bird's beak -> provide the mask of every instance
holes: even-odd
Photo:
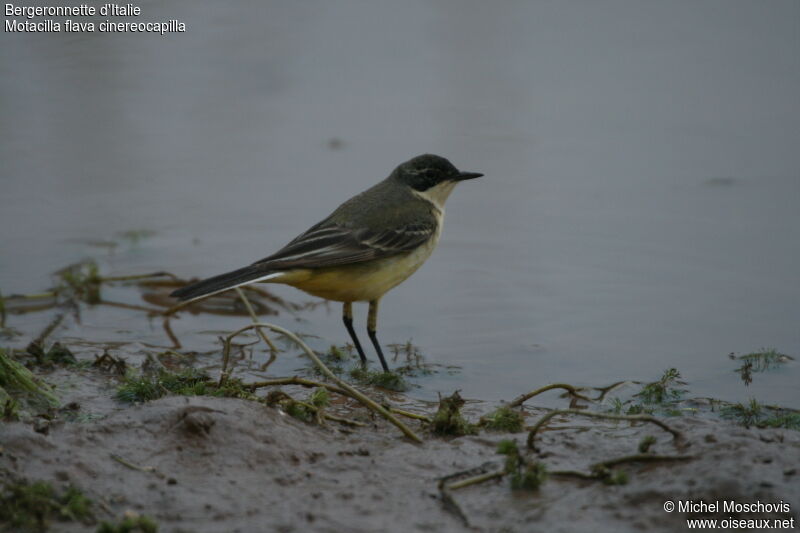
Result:
[[[456,177],[456,181],[460,181],[478,178],[483,176],[485,174],[473,172],[460,172]]]

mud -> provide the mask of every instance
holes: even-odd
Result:
[[[776,429],[744,429],[727,422],[686,416],[666,420],[683,433],[687,446],[677,450],[670,435],[653,426],[577,419],[557,419],[537,439],[538,452],[531,457],[545,462],[551,471],[565,469],[587,471],[591,463],[634,453],[645,434],[657,437],[654,453],[692,455],[691,461],[625,465],[629,483],[612,487],[599,482],[552,477],[536,492],[512,492],[505,478],[451,492],[453,502],[444,501],[438,487],[441,477],[483,466],[485,471],[502,468],[503,457],[496,454],[497,443],[510,435],[486,433],[448,440],[425,435],[425,444],[416,445],[404,440],[394,428],[351,405],[337,408],[368,424],[356,430],[332,423],[324,427],[295,420],[278,409],[247,400],[203,397],[169,397],[132,407],[113,406],[103,418],[76,422],[59,421],[37,429],[19,422],[0,425],[0,476],[6,478],[45,479],[59,486],[75,485],[96,501],[96,516],[106,521],[130,510],[156,518],[161,532],[342,531],[639,531],[684,531],[687,514],[662,510],[665,500],[788,502],[792,511],[770,518],[797,518],[800,505],[800,432]],[[54,531],[93,531],[93,526],[62,522]],[[721,514],[717,517],[758,518],[764,514]],[[523,450],[527,433],[512,435]],[[88,399],[93,395],[74,387],[73,394]],[[537,419],[535,410],[528,412],[528,425]],[[99,378],[94,392],[104,391]],[[411,427],[425,434],[416,421]]]

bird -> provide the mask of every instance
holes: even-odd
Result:
[[[244,267],[184,286],[171,293],[172,297],[188,302],[252,283],[277,283],[290,285],[314,296],[343,303],[343,322],[363,365],[367,366],[367,358],[353,326],[353,302],[369,302],[367,332],[385,373],[390,371],[377,337],[377,322],[379,303],[386,293],[407,279],[429,258],[440,238],[445,212],[445,201],[459,182],[482,177],[483,173],[459,171],[447,158],[431,154],[424,154],[412,158],[396,167],[387,178],[343,203],[327,217],[310,228],[273,254]]]

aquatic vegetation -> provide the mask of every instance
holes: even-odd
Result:
[[[58,399],[47,384],[35,376],[24,366],[12,358],[5,349],[0,348],[0,411],[5,419],[13,419],[18,418],[22,403],[36,409],[46,409],[50,407],[57,407],[59,403]]]
[[[266,403],[271,406],[279,406],[288,414],[293,417],[305,422],[316,422],[322,424],[325,418],[336,420],[340,422],[344,420],[326,414],[323,409],[329,405],[330,401],[328,390],[322,387],[318,387],[311,393],[306,401],[301,401],[297,400],[280,390],[271,391],[266,398]]]
[[[599,467],[593,468],[592,473],[595,477],[601,480],[605,485],[624,485],[628,483],[629,477],[626,471],[619,469],[610,469],[602,465]]]
[[[761,351],[752,353],[737,357],[731,354],[731,358],[741,361],[741,366],[734,370],[739,374],[745,385],[749,385],[753,380],[752,374],[763,372],[767,370],[779,367],[794,359],[786,354],[778,352],[775,348],[766,349],[762,348]]]
[[[91,362],[91,366],[99,369],[105,371],[117,374],[122,376],[126,375],[128,368],[127,362],[122,357],[115,357],[109,354],[107,350],[104,350],[103,355],[95,355],[95,360]]]
[[[96,261],[92,258],[69,265],[54,272],[55,283],[49,288],[39,293],[17,294],[0,298],[0,319],[4,319],[6,309],[14,314],[20,314],[58,309],[57,313],[53,320],[35,340],[43,345],[45,340],[60,324],[67,313],[67,307],[78,317],[80,310],[79,304],[84,303],[91,305],[104,305],[158,314],[167,318],[172,314],[169,310],[163,313],[156,309],[128,303],[102,300],[101,289],[104,284],[123,282],[134,282],[141,287],[150,286],[165,286],[173,287],[184,282],[171,273],[162,271],[144,274],[117,276],[102,276]],[[6,328],[3,323],[0,327],[0,335],[13,336],[17,332],[12,328]],[[170,333],[167,320],[164,327],[169,337]],[[169,277],[168,281],[157,279]]]
[[[740,403],[723,406],[720,412],[723,418],[732,419],[736,420],[738,424],[748,427],[754,425],[762,415],[762,406],[753,397],[747,405]]]
[[[644,405],[636,403],[638,404],[633,404],[629,405],[627,409],[625,410],[625,414],[630,415],[637,415],[642,414],[651,415],[655,413],[656,409],[653,407],[645,407]]]
[[[639,444],[638,449],[639,453],[648,453],[653,445],[656,444],[657,440],[654,436],[650,435],[646,435],[648,436],[643,437]]]
[[[285,412],[291,416],[305,422],[312,422],[316,419],[317,410],[311,408],[307,405],[292,399],[279,403]]]
[[[5,390],[0,387],[0,420],[7,421],[18,420],[20,416],[20,408],[19,401],[11,397]]]
[[[354,355],[352,345],[338,346],[332,344],[328,351],[320,356],[321,361],[337,376],[347,375],[360,385],[379,387],[398,392],[408,391],[410,387],[401,374],[397,371],[384,372],[380,370],[374,370],[363,366],[358,358]],[[310,369],[316,375],[323,375],[322,371],[315,366]]]
[[[787,363],[788,361],[793,360],[793,358],[785,354],[778,352],[775,348],[763,349],[759,352],[755,352],[738,357],[738,360],[751,362],[754,366],[754,371],[758,372]]]
[[[46,352],[40,342],[33,341],[26,347],[26,353],[34,358],[35,365],[51,368],[58,365],[75,365],[79,363],[70,350],[65,346],[56,341]]]
[[[434,434],[442,436],[461,436],[477,433],[477,427],[466,420],[461,413],[461,408],[466,404],[457,390],[451,396],[440,398],[438,409],[432,420],[431,429]]]
[[[486,429],[494,431],[498,431],[514,433],[522,432],[524,424],[524,419],[521,413],[505,405],[499,407],[494,411],[481,418],[479,425]]]
[[[663,404],[680,400],[687,391],[676,387],[687,384],[680,379],[681,376],[678,370],[674,368],[667,369],[660,379],[654,382],[646,384],[636,396],[640,398],[644,404]]]
[[[251,400],[260,400],[247,385],[237,378],[229,378],[220,385],[204,372],[191,367],[175,372],[164,369],[149,373],[140,373],[131,369],[127,371],[123,379],[123,383],[117,388],[116,397],[119,401],[127,403],[141,403],[153,400],[169,395],[227,397]]]
[[[327,389],[321,387],[317,387],[312,393],[309,397],[308,402],[315,407],[320,408],[327,407],[330,403],[330,398]]]
[[[420,349],[410,340],[402,344],[390,344],[389,347],[392,352],[392,361],[397,362],[401,361],[404,363],[395,368],[394,372],[404,376],[412,377],[430,375],[436,373],[439,365],[429,364]],[[448,372],[453,372],[458,367],[447,367]]]
[[[319,354],[320,359],[329,367],[337,367],[350,362],[354,358],[353,354],[352,345],[343,345],[339,346],[332,344],[326,353]]]
[[[91,500],[75,487],[69,487],[61,493],[57,492],[50,483],[44,481],[28,482],[20,481],[6,484],[0,493],[0,529],[5,530],[4,525],[25,530],[42,531],[47,529],[50,522],[55,520],[68,521],[85,521],[93,519]]]
[[[360,385],[378,387],[397,392],[405,392],[411,389],[412,385],[408,379],[437,373],[437,365],[428,364],[418,348],[409,341],[403,344],[388,345],[393,352],[393,362],[404,357],[404,364],[397,366],[388,372],[373,369],[363,366],[359,358],[355,355],[354,348],[350,343],[342,346],[331,345],[327,352],[319,356],[326,366],[337,376],[347,375]],[[318,376],[323,373],[317,368],[312,366],[309,371]],[[447,371],[454,370],[448,366]]]
[[[796,430],[800,430],[800,413],[796,412],[780,412],[772,415],[759,421],[756,425],[761,428],[780,428]]]
[[[250,387],[237,378],[229,378],[221,385],[214,383],[208,383],[205,395],[220,397],[234,398],[257,401],[262,399],[255,395]]]
[[[58,295],[76,299],[91,304],[95,304],[99,303],[101,299],[100,288],[103,280],[99,274],[98,264],[92,260],[88,260],[76,264],[70,265],[55,273],[59,277],[59,282],[54,290]]]
[[[522,456],[515,441],[511,440],[503,440],[498,445],[498,453],[506,456],[505,467],[505,473],[510,476],[510,483],[512,490],[526,490],[530,491],[538,489],[547,479],[547,469],[544,463],[536,461],[530,461]]]
[[[129,510],[122,519],[118,523],[113,523],[105,521],[100,524],[95,533],[157,533],[158,529],[157,523],[151,518],[145,515],[140,515]]]
[[[370,370],[359,365],[353,368],[349,371],[349,375],[358,383],[363,385],[374,386],[398,392],[403,392],[409,390],[409,386],[401,375],[393,371],[385,372],[377,370]]]
[[[610,412],[616,414],[623,414],[632,416],[639,415],[651,415],[656,413],[668,416],[678,416],[684,413],[679,408],[679,403],[688,391],[679,387],[686,384],[677,369],[670,368],[656,381],[643,385],[639,392],[633,395],[639,401],[629,400],[624,401],[619,398],[612,398]]]
[[[353,346],[348,344],[341,347],[332,344],[326,354],[320,357],[324,362],[330,366],[338,362],[346,362],[353,358]]]
[[[723,406],[720,411],[720,415],[724,418],[733,420],[737,423],[746,427],[754,426],[760,428],[780,428],[796,430],[800,430],[800,412],[773,406],[765,406],[761,404],[753,397],[747,404],[742,403],[730,404]]]
[[[124,376],[122,385],[117,389],[116,398],[124,403],[140,403],[157,399],[170,394],[187,396],[210,395],[216,388],[211,381],[208,375],[203,372],[193,368],[189,368],[178,372],[173,372],[163,369],[151,374],[141,374],[135,371],[131,370]]]
[[[128,241],[132,244],[138,244],[142,240],[149,238],[156,235],[155,231],[147,229],[133,229],[119,232],[118,231],[115,235],[120,238]]]

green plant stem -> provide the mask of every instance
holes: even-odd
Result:
[[[243,388],[248,389],[252,391],[259,388],[272,386],[289,385],[296,385],[310,388],[315,387],[322,387],[332,392],[350,397],[350,394],[345,390],[330,384],[310,380],[296,376],[285,378],[277,378],[269,380],[261,381],[243,385]]]
[[[592,418],[633,422],[645,422],[654,424],[673,435],[674,439],[679,447],[683,439],[682,434],[655,417],[643,415],[621,415],[606,413],[600,413],[588,411],[572,409],[565,409],[563,410],[554,410],[547,413],[533,426],[529,428],[529,433],[527,441],[528,448],[534,450],[536,449],[534,442],[537,432],[549,422],[553,417],[561,415],[571,415],[584,416]]]
[[[694,456],[684,455],[678,455],[674,456],[666,455],[642,454],[634,454],[599,462],[591,465],[590,468],[591,472],[589,473],[573,470],[564,470],[550,471],[549,476],[574,477],[585,480],[598,480],[604,477],[603,471],[621,464],[635,462],[655,462],[678,461],[687,461],[695,458]]]
[[[0,387],[4,386],[8,389],[20,389],[36,396],[43,398],[49,406],[56,407],[59,405],[59,401],[49,385],[37,378],[32,372],[19,362],[13,359],[11,355],[4,349],[0,348]]]
[[[337,422],[346,425],[354,427],[365,427],[366,425],[364,423],[340,417],[323,412],[322,415],[325,419]]]
[[[591,466],[592,470],[603,467],[610,468],[622,464],[632,462],[649,462],[672,461],[685,461],[694,459],[694,456],[688,455],[658,455],[644,453],[646,454],[635,454],[612,459],[596,463]]]
[[[466,528],[470,528],[469,520],[463,510],[453,496],[450,490],[450,486],[449,481],[456,478],[467,475],[477,476],[481,476],[485,474],[485,470],[496,465],[489,462],[481,466],[458,472],[439,478],[437,485],[440,492],[441,499],[445,510],[451,513],[459,519]]]
[[[521,406],[524,402],[533,397],[550,390],[557,389],[563,389],[567,391],[574,397],[590,402],[592,400],[578,393],[577,389],[572,385],[560,383],[555,383],[540,388],[520,396],[508,404],[508,407],[512,408]]]
[[[259,335],[268,346],[270,350],[270,356],[268,361],[263,365],[262,369],[265,370],[275,361],[278,351],[276,347],[264,332],[262,328],[256,328]],[[250,302],[240,287],[236,287],[235,289],[239,297],[245,306],[253,322],[254,323],[258,323],[259,319]]]
[[[166,315],[162,322],[162,326],[165,332],[170,340],[173,344],[172,349],[181,349],[182,345],[177,337],[172,330],[170,320],[172,316]]]
[[[600,388],[596,387],[593,389],[600,391],[600,395],[593,401],[598,402],[602,402],[607,395],[614,390],[624,385],[637,382],[625,380],[626,381],[619,381],[610,385],[606,387]]]
[[[163,473],[159,472],[155,467],[149,466],[140,466],[130,462],[118,455],[114,454],[110,454],[111,459],[116,461],[126,467],[135,470],[142,472],[155,474],[156,476],[161,478],[165,477]]]
[[[502,477],[507,474],[505,470],[500,470],[498,471],[486,473],[465,479],[451,484],[446,487],[450,490],[457,490],[469,486],[482,483],[494,479]]]
[[[549,471],[548,475],[552,477],[574,477],[585,480],[594,480],[598,479],[598,474],[594,473],[587,473],[575,470],[559,470],[555,471]]]
[[[243,388],[253,391],[253,390],[264,387],[286,385],[296,385],[310,388],[317,387],[321,387],[326,389],[331,392],[355,399],[349,392],[337,386],[304,378],[295,376],[284,378],[277,378],[270,380],[266,380],[243,385]],[[430,417],[394,407],[386,407],[387,410],[395,414],[409,418],[419,420],[428,423],[432,422]]]
[[[388,407],[389,411],[396,414],[409,418],[419,420],[427,423],[431,423],[433,421],[430,417],[393,407]]]
[[[36,339],[32,342],[40,345],[44,345],[45,341],[50,335],[62,322],[66,316],[66,312],[62,311],[56,315],[40,334],[35,338]]]

